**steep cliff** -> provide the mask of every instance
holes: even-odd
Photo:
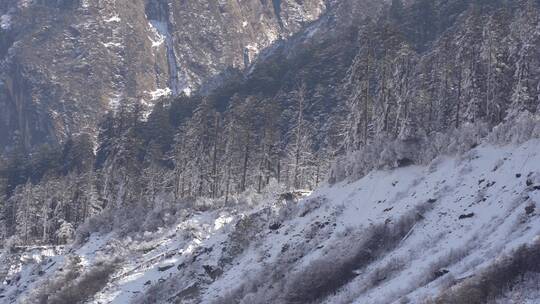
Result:
[[[140,104],[147,109],[162,95],[189,93],[229,68],[242,70],[254,60],[259,52],[278,40],[290,36],[321,15],[327,9],[323,0],[297,1],[264,1],[253,0],[241,1],[103,0],[53,0],[13,1],[0,3],[0,109],[0,151],[17,143],[28,147],[47,142],[54,142],[82,132],[95,134],[97,124],[105,112],[116,109],[125,104]]]

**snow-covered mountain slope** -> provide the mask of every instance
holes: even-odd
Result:
[[[539,277],[525,272],[539,272],[538,266],[524,267],[524,261],[540,254],[540,219],[536,206],[540,200],[540,140],[532,140],[520,145],[494,146],[484,144],[458,157],[439,158],[427,166],[411,166],[388,171],[375,171],[357,181],[322,187],[310,194],[297,192],[260,197],[261,203],[230,206],[195,212],[187,210],[177,215],[179,224],[172,228],[164,228],[157,233],[122,238],[114,235],[92,235],[81,248],[44,248],[2,256],[3,264],[11,264],[0,293],[4,303],[35,303],[45,293],[57,304],[66,298],[75,303],[78,299],[73,294],[87,299],[87,303],[422,303],[485,303],[488,299],[505,303],[539,303],[538,285]],[[486,277],[514,266],[516,261],[520,262],[519,272],[498,276],[485,288]],[[467,301],[459,301],[460,294],[467,286],[477,292],[468,294]],[[516,287],[511,291],[504,288],[512,284]],[[520,276],[524,284],[516,284]]]

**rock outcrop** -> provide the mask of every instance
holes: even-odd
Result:
[[[95,135],[98,122],[107,111],[113,111],[126,104],[140,103],[148,109],[161,95],[189,93],[197,89],[204,83],[210,83],[221,73],[231,68],[242,70],[251,64],[259,53],[276,41],[290,36],[321,16],[326,9],[325,0],[296,1],[292,0],[250,0],[238,1],[206,0],[202,1],[138,0],[11,0],[0,3],[0,136],[0,151],[19,143],[28,148],[45,142],[56,142],[79,133],[89,133]]]

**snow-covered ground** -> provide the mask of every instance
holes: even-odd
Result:
[[[540,200],[540,140],[532,140],[520,145],[501,147],[482,145],[459,157],[438,158],[428,166],[412,166],[386,171],[375,171],[357,181],[324,186],[308,195],[296,193],[272,196],[254,206],[234,206],[201,212],[187,211],[181,213],[177,226],[135,238],[117,238],[114,234],[94,235],[81,248],[65,249],[34,249],[19,255],[2,255],[3,263],[9,262],[11,266],[0,293],[6,304],[25,297],[44,279],[53,275],[69,255],[79,255],[83,268],[89,268],[105,256],[117,255],[123,260],[103,289],[90,299],[89,303],[241,303],[302,303],[308,300],[319,303],[421,303],[454,285],[467,281],[520,246],[540,241],[540,220],[537,205]],[[514,289],[499,303],[540,303],[539,292],[520,292],[518,302],[510,301],[520,289]],[[536,277],[528,281],[534,287],[540,280]]]

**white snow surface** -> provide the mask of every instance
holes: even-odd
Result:
[[[11,16],[6,14],[0,16],[0,29],[5,30],[9,30],[11,26]]]
[[[285,201],[275,196],[253,206],[234,206],[202,212],[189,211],[179,216],[179,224],[145,236],[145,241],[127,239],[117,240],[113,234],[101,235],[94,234],[82,248],[37,254],[49,259],[47,263],[35,257],[36,250],[30,250],[11,266],[8,278],[20,277],[17,284],[5,284],[0,294],[13,299],[15,294],[20,297],[59,267],[68,251],[79,255],[87,266],[115,242],[121,242],[124,252],[124,262],[104,289],[91,299],[90,303],[131,303],[161,283],[173,295],[196,288],[198,297],[190,303],[219,303],[219,298],[260,275],[264,276],[280,266],[287,266],[287,278],[299,273],[313,262],[327,257],[346,235],[363,232],[376,225],[393,225],[421,205],[430,207],[401,241],[374,261],[356,271],[358,275],[319,303],[399,303],[405,296],[413,303],[420,303],[442,291],[449,275],[456,279],[473,276],[521,245],[540,241],[540,217],[538,213],[526,214],[525,207],[540,202],[540,191],[526,184],[527,179],[540,186],[540,140],[532,140],[518,146],[498,146],[482,145],[459,157],[441,157],[428,166],[413,166],[385,171],[375,171],[357,181],[324,186],[297,201]],[[393,270],[374,286],[367,285],[378,272],[394,264]],[[424,280],[441,267],[448,270],[448,274],[433,280]],[[226,255],[232,244],[243,244],[239,253]],[[540,303],[540,295],[536,293],[524,303]],[[207,266],[222,271],[214,277],[206,270]],[[45,270],[43,276],[37,276],[35,270],[38,264]],[[272,223],[280,223],[279,230],[268,229]],[[274,303],[285,303],[278,295]],[[460,219],[463,214],[471,216]]]

